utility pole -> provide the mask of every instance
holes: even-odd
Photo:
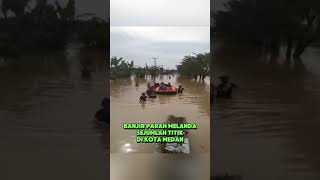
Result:
[[[154,66],[151,74],[153,74],[151,75],[155,77],[157,74],[156,70],[157,72],[157,62],[156,62],[158,58],[154,57],[152,58],[154,61]]]
[[[156,69],[157,65],[157,62],[156,62],[158,58],[155,57],[151,59],[155,60],[154,61],[154,66]]]

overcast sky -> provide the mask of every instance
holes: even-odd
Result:
[[[137,26],[135,27],[111,27],[111,56],[123,57],[129,61],[134,60],[135,64],[141,66],[145,66],[146,62],[149,65],[153,65],[152,57],[158,57],[157,65],[164,65],[165,68],[175,68],[177,64],[179,64],[182,58],[186,55],[192,55],[192,53],[200,53],[209,52],[210,48],[210,31],[209,27],[200,26],[196,27],[177,26],[173,27],[162,27],[164,26],[150,27]]]
[[[200,53],[209,52],[210,48],[210,0],[111,0],[110,5],[111,41],[111,56],[123,57],[129,61],[134,60],[135,64],[141,66],[149,65],[153,65],[153,57],[159,58],[157,63],[167,68],[175,68],[180,62],[185,55],[190,55],[193,53]]]
[[[114,26],[210,26],[210,0],[111,0],[110,7],[111,25]]]

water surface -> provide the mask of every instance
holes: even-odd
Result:
[[[147,180],[152,179],[173,179],[177,180],[198,179],[209,179],[210,155],[210,95],[209,78],[204,81],[196,81],[176,75],[172,77],[165,75],[157,77],[156,82],[168,82],[177,87],[181,84],[185,89],[183,94],[171,95],[158,95],[156,99],[148,99],[143,103],[139,103],[139,98],[142,92],[146,91],[148,82],[152,81],[152,77],[138,78],[133,76],[130,78],[124,78],[111,81],[110,86],[111,113],[110,146],[111,179],[125,180],[130,178],[135,179]],[[190,131],[191,155],[167,154],[160,153],[155,143],[146,144],[136,143],[136,135],[134,130],[123,130],[122,124],[130,122],[139,123],[162,123],[166,122],[169,115],[181,117],[185,117],[187,122],[193,123],[197,123],[199,129]],[[136,81],[140,83],[136,87]]]
[[[183,94],[171,95],[158,95],[156,99],[147,99],[147,101],[142,103],[139,100],[141,93],[146,91],[147,83],[153,81],[148,75],[146,78],[139,78],[135,77],[118,79],[111,81],[110,91],[111,109],[111,153],[128,152],[151,153],[155,151],[155,144],[136,144],[136,138],[135,131],[131,130],[123,130],[122,125],[124,123],[162,123],[166,122],[168,116],[172,115],[186,118],[187,122],[193,123],[197,123],[198,129],[190,132],[192,144],[192,151],[200,153],[207,153],[210,151],[209,144],[210,133],[209,129],[210,121],[210,101],[209,97],[210,95],[209,78],[204,81],[197,81],[177,75],[171,77],[164,75],[156,79],[157,82],[168,82],[177,87],[181,84],[185,89]],[[136,81],[138,81],[140,85],[136,86]]]
[[[320,56],[320,50],[312,47],[304,54],[302,58],[289,61],[282,57],[273,60],[257,55],[250,51],[239,54],[232,49],[227,48],[222,52],[217,52],[214,58],[214,75],[228,74],[232,76],[232,80],[240,87],[235,92],[233,99],[227,100],[217,100],[212,107],[213,130],[213,137],[211,141],[213,148],[211,155],[213,161],[211,165],[212,171],[216,173],[227,172],[242,175],[245,180],[266,180],[297,179],[311,180],[320,178],[320,160],[318,139],[320,135],[320,110],[320,64],[318,60]]]
[[[47,52],[25,56],[18,60],[10,60],[7,65],[0,68],[0,80],[1,84],[0,93],[0,170],[1,168],[0,179],[44,179],[48,180],[67,179],[108,179],[108,159],[106,154],[109,142],[106,131],[95,127],[92,121],[94,113],[99,107],[102,98],[108,95],[105,56],[105,52],[74,47],[69,47],[67,51],[55,52]],[[85,66],[90,67],[92,74],[91,78],[82,78],[81,69]]]

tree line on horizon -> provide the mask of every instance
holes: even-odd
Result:
[[[76,0],[66,0],[63,6],[57,0],[53,3],[50,3],[46,0],[37,0],[33,1],[29,0],[2,0],[0,5],[3,16],[0,19],[0,55],[5,56],[14,57],[19,56],[19,54],[41,49],[46,49],[50,50],[55,49],[64,49],[68,43],[76,42],[84,44],[84,46],[98,48],[105,48],[109,46],[108,40],[109,26],[108,22],[91,14],[83,15],[87,18],[76,16],[75,10]]]
[[[265,52],[272,55],[277,56],[280,54],[280,48],[284,46],[286,50],[285,54],[287,58],[294,57],[299,57],[304,53],[306,49],[314,43],[319,42],[320,28],[320,0],[306,0],[302,1],[298,0],[228,0],[224,5],[225,9],[213,13],[214,22],[213,31],[220,36],[231,41],[245,43],[259,47]]]
[[[131,75],[135,75],[138,77],[144,77],[147,75],[155,76],[162,75],[170,75],[178,72],[180,75],[185,76],[198,80],[196,79],[204,80],[209,74],[210,67],[209,69],[210,53],[204,53],[202,54],[201,53],[197,54],[184,56],[179,65],[177,65],[177,70],[169,69],[164,69],[159,66],[150,66],[146,65],[145,67],[135,66],[133,60],[129,62],[123,58],[114,56],[110,58],[110,69],[111,79],[114,79],[124,77],[130,77]]]
[[[143,67],[135,65],[133,60],[129,62],[122,57],[118,57],[114,56],[110,58],[110,71],[111,79],[113,79],[125,77],[130,77],[131,75],[135,75],[138,77],[144,77],[147,75],[155,76],[162,75],[166,75],[175,73],[175,70],[169,69],[165,69],[159,66],[148,66],[147,64]]]

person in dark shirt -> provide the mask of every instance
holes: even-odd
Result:
[[[154,85],[152,87],[153,91],[154,90],[160,86],[160,84],[158,83],[154,83]]]
[[[230,82],[230,77],[228,76],[221,76],[218,78],[222,81],[221,82],[216,88],[216,97],[227,98],[232,98],[232,93],[234,88],[237,87],[234,83]]]
[[[96,122],[100,123],[104,123],[109,125],[110,123],[110,116],[109,118],[110,110],[109,111],[110,104],[110,100],[108,98],[104,98],[102,102],[101,103],[101,109],[99,109],[96,113],[94,117],[95,117]]]
[[[184,89],[184,87],[183,89],[181,85],[179,85],[178,89],[178,93],[182,93]]]
[[[144,92],[143,94],[142,92],[142,95],[140,97],[140,101],[146,101],[147,97]]]

